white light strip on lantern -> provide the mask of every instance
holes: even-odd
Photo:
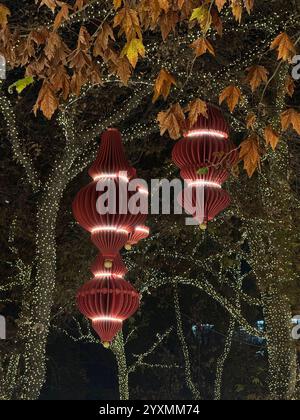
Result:
[[[126,176],[118,174],[108,174],[105,173],[98,175],[93,178],[95,180],[93,181],[98,181],[102,179],[112,178],[114,179],[119,178],[126,182],[129,182],[129,178]]]
[[[192,186],[205,186],[219,188],[221,189],[221,185],[218,183],[212,181],[198,180],[190,183],[188,183],[188,187]]]
[[[226,139],[228,138],[228,134],[224,132],[216,130],[200,129],[196,129],[198,130],[192,130],[185,133],[185,137],[190,137],[188,138],[200,136],[202,135],[205,136],[209,136],[222,138]]]
[[[98,278],[111,277],[111,276],[119,278],[123,278],[123,276],[119,274],[115,274],[111,272],[99,272],[95,274],[95,278],[97,279]]]
[[[150,233],[150,229],[149,228],[141,227],[136,227],[135,231],[141,232],[149,234]]]
[[[110,321],[122,323],[123,321],[123,319],[119,318],[112,317],[108,316],[100,316],[102,317],[93,318],[92,320],[93,322],[98,321]]]
[[[92,234],[99,232],[113,232],[129,234],[129,232],[127,229],[123,228],[119,228],[115,226],[100,226],[92,229]]]
[[[142,194],[149,195],[149,191],[144,188],[138,188],[138,192],[140,192]]]

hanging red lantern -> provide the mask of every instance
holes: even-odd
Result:
[[[100,253],[91,267],[91,271],[96,278],[102,278],[111,276],[116,277],[124,277],[125,275],[128,271],[119,253],[111,260],[111,267],[108,268],[107,265],[105,257],[101,254]]]
[[[226,191],[219,187],[205,186],[200,187],[198,186],[191,186],[184,189],[178,198],[179,203],[185,210],[185,211],[196,219],[200,225],[201,229],[206,229],[208,222],[212,220],[229,206],[231,201],[230,196]]]
[[[147,226],[143,225],[139,226],[138,226],[129,234],[127,242],[125,246],[126,251],[127,250],[131,250],[134,245],[138,244],[141,240],[145,239],[149,236],[150,230]]]
[[[122,248],[126,244],[128,236],[133,230],[135,226],[144,223],[147,216],[141,213],[134,214],[129,212],[128,205],[129,200],[136,192],[128,192],[128,187],[125,181],[113,179],[108,182],[104,180],[94,181],[80,191],[77,195],[73,203],[73,213],[75,218],[84,229],[90,232],[92,241],[109,262]],[[99,199],[107,197],[105,186],[111,187],[112,195],[109,195],[114,211],[110,211],[107,207],[107,213],[103,214],[97,207]]]
[[[120,249],[125,245],[137,226],[145,225],[146,216],[138,205],[142,195],[149,194],[143,186],[137,184],[134,192],[128,190],[130,180],[136,176],[136,170],[130,166],[126,158],[122,144],[120,132],[114,129],[110,129],[103,134],[97,158],[89,172],[94,181],[80,191],[73,202],[73,211],[75,219],[84,229],[91,233],[92,242],[96,245],[100,253],[91,268],[94,278],[83,286],[79,291],[77,297],[77,303],[80,310],[86,317],[92,320],[93,327],[100,337],[106,348],[121,329],[123,321],[135,313],[139,306],[140,297],[138,292],[127,282],[122,277],[128,272],[119,255]],[[134,195],[139,192],[139,196]],[[145,212],[147,213],[148,205]]]
[[[82,286],[77,295],[77,304],[81,313],[92,321],[92,326],[99,336],[105,347],[108,347],[110,343],[118,332],[122,329],[123,322],[134,314],[137,310],[139,306],[140,296],[138,292],[134,289],[132,285],[123,279],[114,276],[106,278],[92,280]]]
[[[184,180],[202,180],[218,182],[220,184],[224,183],[227,179],[229,175],[229,169],[237,159],[237,152],[229,139],[229,127],[224,119],[220,110],[208,104],[207,111],[208,119],[201,115],[198,119],[194,127],[187,131],[182,139],[177,142],[173,150],[172,157],[174,162],[181,170],[181,175]]]
[[[136,175],[136,170],[130,166],[126,157],[122,142],[121,134],[117,129],[111,128],[103,133],[99,150],[95,161],[89,170],[89,175],[95,180],[101,179],[102,177],[107,178],[107,177],[118,178],[121,172],[126,172],[127,175],[123,174],[126,178],[131,179]]]

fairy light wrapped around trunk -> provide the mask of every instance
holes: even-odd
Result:
[[[201,115],[194,126],[184,133],[184,137],[176,143],[172,153],[172,160],[180,169],[181,177],[185,180],[188,185],[188,189],[185,189],[186,199],[182,193],[178,198],[179,202],[189,214],[195,215],[195,210],[192,205],[203,205],[202,218],[194,217],[199,221],[201,229],[206,229],[207,223],[228,207],[230,203],[230,197],[225,191],[221,189],[222,185],[229,177],[231,168],[237,160],[238,152],[229,138],[229,127],[219,109],[209,105],[207,107],[207,117]],[[202,194],[197,194],[197,190],[202,190],[203,203],[199,203],[199,198]]]
[[[121,136],[117,129],[109,129],[103,134],[97,157],[89,172],[93,181],[78,193],[72,205],[74,217],[82,228],[91,233],[91,240],[100,252],[91,268],[94,278],[84,285],[77,294],[77,303],[80,311],[92,321],[92,325],[106,348],[121,329],[124,321],[134,314],[139,306],[140,295],[131,284],[124,280],[127,270],[119,253],[121,249],[130,243],[136,243],[149,235],[149,229],[144,226],[146,215],[141,212],[130,211],[129,202],[136,192],[128,190],[128,184],[136,175],[136,169],[130,166],[124,152]],[[137,186],[136,190],[141,194],[149,194],[143,187]],[[110,192],[114,190],[114,197]],[[107,199],[109,203],[106,209]]]

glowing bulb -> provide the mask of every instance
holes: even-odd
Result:
[[[120,233],[129,234],[129,231],[125,228],[120,228],[116,226],[100,226],[92,229],[92,234],[99,232],[115,232]]]
[[[224,132],[216,130],[200,129],[196,129],[198,130],[192,130],[185,133],[185,137],[192,138],[190,137],[207,136],[217,137],[221,138],[228,139],[228,134]]]
[[[188,181],[188,187],[199,186],[205,186],[217,188],[221,188],[221,185],[218,183],[212,181],[198,180],[196,181],[191,182],[189,183]]]
[[[121,323],[123,322],[123,319],[119,318],[112,317],[108,316],[100,316],[102,317],[97,317],[92,319],[93,322],[105,321],[109,321]]]

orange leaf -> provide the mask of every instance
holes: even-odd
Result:
[[[300,112],[299,112],[292,108],[290,108],[281,114],[281,122],[282,128],[284,131],[288,130],[291,125],[295,131],[300,135]]]
[[[185,124],[185,117],[181,107],[178,103],[171,106],[167,111],[163,111],[158,114],[157,121],[159,122],[161,135],[164,135],[165,132],[168,131],[170,138],[176,140],[180,137],[182,133],[182,129],[184,128]]]
[[[252,9],[253,11],[254,5],[254,0],[244,0],[244,4],[247,11],[250,16]]]
[[[47,6],[54,14],[54,12],[56,8],[57,7],[56,2],[55,0],[41,0],[40,6],[39,7],[43,6],[43,5]]]
[[[10,10],[4,5],[1,2],[0,7],[0,25],[3,29],[4,28],[6,27],[8,22],[8,18],[11,14]]]
[[[252,135],[242,142],[240,148],[240,152],[239,157],[244,163],[244,168],[247,172],[249,177],[252,177],[257,168],[260,168],[260,164],[261,158],[260,154],[259,139],[256,134],[252,134]]]
[[[226,99],[226,101],[231,112],[232,113],[239,102],[241,98],[241,92],[239,88],[234,85],[231,85],[224,89],[220,95],[219,102],[219,104],[222,104]]]
[[[276,49],[278,49],[278,60],[290,61],[294,56],[296,53],[296,49],[294,44],[290,37],[286,34],[288,33],[282,32],[284,33],[279,34],[272,43],[270,47],[271,50]]]
[[[248,115],[246,119],[246,125],[248,129],[252,129],[253,131],[257,118],[256,116],[253,112],[249,114]]]
[[[272,126],[271,127],[270,125],[266,127],[264,131],[264,135],[267,145],[271,145],[272,149],[275,150],[278,144],[280,137],[278,133],[274,130]]]
[[[232,12],[236,20],[241,24],[242,16],[243,9],[241,0],[231,0],[231,4]]]
[[[156,102],[158,98],[162,95],[165,100],[166,100],[170,93],[171,88],[172,84],[176,86],[176,82],[174,78],[169,72],[164,69],[162,69],[159,74],[156,80],[154,88],[154,92],[153,103]]]
[[[195,50],[196,57],[202,56],[203,55],[207,52],[208,52],[214,56],[215,56],[215,52],[213,47],[211,43],[205,38],[199,38],[189,46]]]
[[[109,24],[105,22],[102,27],[97,37],[94,45],[93,54],[96,57],[104,54],[108,47],[109,39],[115,41],[115,39],[113,31]]]
[[[290,76],[288,76],[285,81],[285,89],[287,94],[291,97],[294,95],[295,89],[295,83],[294,79]]]
[[[34,112],[36,116],[38,109],[40,109],[43,113],[46,118],[50,120],[57,109],[59,105],[59,102],[55,95],[53,88],[50,84],[45,81],[44,81],[43,85],[39,93],[39,95],[36,103],[34,107]]]
[[[256,65],[251,67],[247,68],[248,74],[246,79],[249,83],[253,92],[259,87],[262,82],[267,82],[268,80],[268,74],[269,74],[268,70],[264,67],[260,65]]]
[[[202,115],[207,118],[208,118],[207,110],[207,106],[206,102],[200,99],[196,99],[189,104],[186,110],[187,111],[189,112],[188,120],[189,120],[190,127],[193,127],[197,121],[199,116]]]
[[[54,23],[54,30],[56,30],[61,26],[62,22],[68,20],[69,18],[69,5],[68,5],[65,3],[64,2],[61,6],[61,8],[57,15],[56,15]]]
[[[219,11],[220,12],[223,8],[224,6],[227,2],[227,0],[215,0],[215,3]]]

